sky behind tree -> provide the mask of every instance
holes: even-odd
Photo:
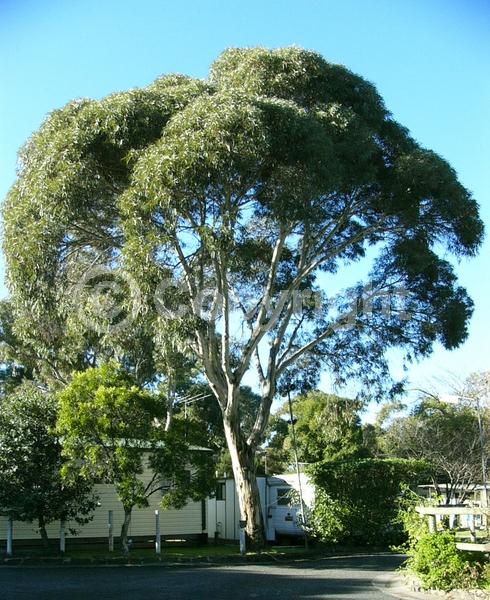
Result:
[[[329,61],[341,63],[375,84],[395,118],[409,129],[419,143],[438,152],[452,164],[464,185],[471,190],[481,206],[482,219],[490,224],[490,3],[483,0],[300,0],[237,1],[211,0],[171,2],[166,0],[118,1],[19,0],[0,0],[0,84],[0,197],[4,197],[14,180],[17,150],[40,124],[48,112],[77,97],[99,98],[116,91],[146,85],[163,73],[177,72],[204,79],[210,65],[227,46],[278,46],[297,45],[319,52]],[[467,343],[451,353],[437,346],[432,357],[411,368],[408,374],[413,387],[425,386],[433,376],[443,377],[447,370],[464,376],[472,371],[490,369],[488,357],[490,290],[490,243],[486,241],[477,259],[462,261],[456,271],[476,304]],[[394,356],[393,369],[400,375],[399,364]],[[328,390],[330,381],[326,375],[321,384]]]

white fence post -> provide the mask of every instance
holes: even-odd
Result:
[[[13,552],[13,521],[11,517],[9,517],[7,521],[7,551],[6,549],[7,556],[12,556]]]
[[[470,538],[473,543],[476,543],[477,540],[475,528],[475,518],[473,514],[469,515],[469,520]]]
[[[114,546],[113,525],[113,510],[109,510],[108,513],[108,539],[109,551],[112,552],[114,551]]]
[[[245,556],[246,552],[246,533],[245,529],[246,525],[246,521],[239,520],[239,540],[240,554]]]
[[[161,539],[160,522],[160,518],[159,509],[155,510],[155,531],[156,529],[155,538],[155,551],[157,555],[161,555]]]

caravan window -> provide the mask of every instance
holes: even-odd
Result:
[[[280,506],[290,506],[291,504],[291,488],[278,488],[277,491],[277,505]]]

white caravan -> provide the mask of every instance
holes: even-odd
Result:
[[[257,477],[262,510],[265,522],[267,541],[275,541],[284,537],[301,537],[305,535],[300,520],[299,485],[297,475],[286,474],[269,477]],[[217,488],[215,497],[207,499],[208,534],[210,538],[229,540],[239,540],[239,523],[240,519],[238,501],[233,478],[223,478],[218,480]],[[307,508],[311,508],[314,498],[313,487],[306,476],[301,474],[301,485],[304,502]]]

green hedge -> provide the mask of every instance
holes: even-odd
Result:
[[[415,485],[427,479],[428,466],[425,462],[401,459],[359,459],[361,460],[334,461],[318,463],[309,468],[316,489],[315,506],[310,519],[313,535],[322,542],[361,545],[383,546],[399,543],[403,540],[403,528],[396,520],[399,498],[403,484]]]

